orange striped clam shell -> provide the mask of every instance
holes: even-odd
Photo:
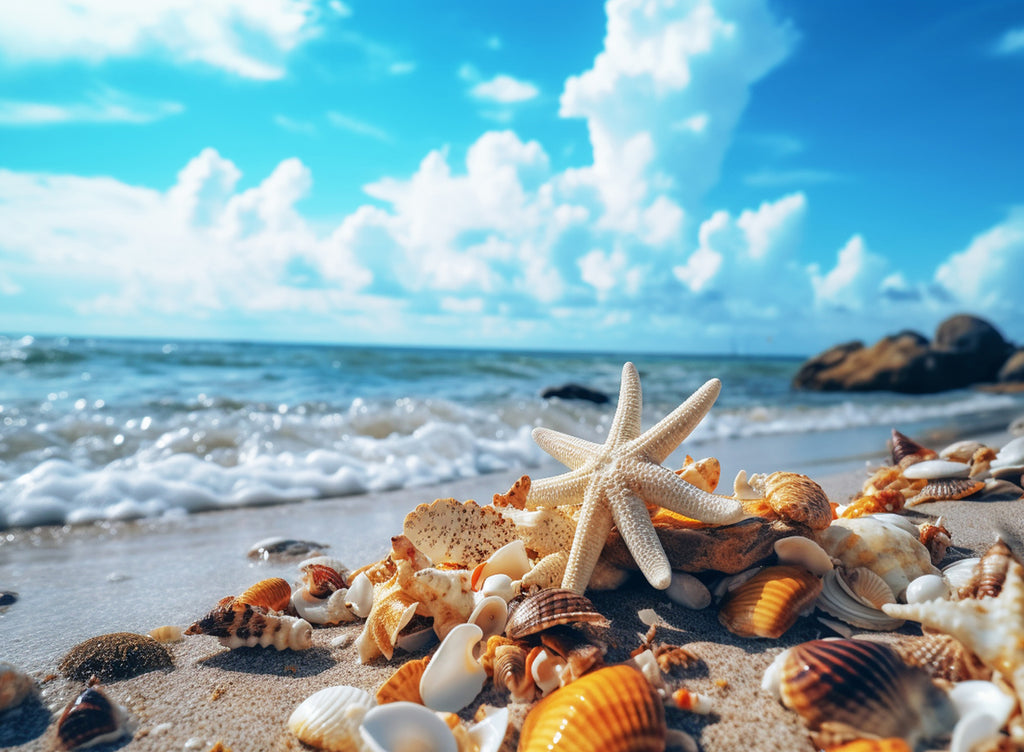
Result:
[[[666,725],[663,701],[639,671],[624,663],[599,669],[553,692],[534,706],[526,717],[521,730],[518,752],[662,752],[666,745]]]
[[[260,581],[251,586],[234,600],[235,606],[248,605],[263,608],[269,611],[284,611],[289,605],[291,598],[291,588],[287,581],[281,578],[269,578]]]
[[[897,737],[896,738],[874,739],[857,739],[840,745],[827,747],[825,752],[912,752],[912,749],[904,739]]]
[[[378,704],[384,704],[392,702],[406,701],[423,704],[420,689],[420,682],[425,669],[430,658],[427,656],[420,659],[409,660],[401,666],[381,685],[376,694],[376,700]]]
[[[790,565],[768,566],[725,596],[718,615],[720,623],[732,633],[742,637],[755,637],[778,638],[792,626],[802,611],[815,601],[822,589],[822,583],[819,578],[801,566]]]
[[[309,592],[313,597],[324,598],[345,587],[344,576],[332,567],[321,564],[311,564],[304,569],[303,578]]]

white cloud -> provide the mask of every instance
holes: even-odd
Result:
[[[329,6],[336,15],[345,18],[352,17],[353,11],[349,5],[341,0],[330,0]]]
[[[242,77],[267,80],[283,77],[286,54],[318,33],[316,6],[312,0],[151,0],[144,2],[122,2],[118,0],[96,0],[86,3],[69,0],[40,0],[30,3],[0,3],[0,56],[16,63],[54,63],[70,59],[96,63],[113,58],[135,57],[153,54],[164,55],[179,63],[198,63],[216,67]]]
[[[390,135],[384,130],[368,122],[332,110],[327,113],[328,121],[335,127],[355,134],[369,137],[382,142],[389,142],[392,140]]]
[[[471,88],[470,93],[474,98],[491,101],[501,104],[512,104],[527,101],[538,96],[539,92],[536,86],[528,82],[519,80],[507,75],[501,74],[487,81],[481,81]]]
[[[1024,51],[1024,27],[1018,27],[1006,31],[1000,38],[995,47],[995,54],[1004,55],[1018,54]]]
[[[854,235],[838,253],[836,266],[825,275],[821,275],[815,267],[810,270],[816,303],[820,306],[855,311],[860,311],[877,305],[884,285],[890,290],[907,285],[902,277],[888,274],[889,262],[883,257],[869,251],[861,235]]]
[[[967,249],[953,255],[935,271],[934,281],[940,285],[957,301],[994,314],[1012,312],[1024,316],[1024,299],[1021,294],[1022,271],[1024,267],[1024,205],[1012,208],[1006,219],[973,238]]]
[[[37,102],[0,99],[0,125],[21,126],[54,125],[77,122],[145,124],[181,113],[186,108],[179,102],[149,100],[133,96],[110,88],[104,88],[90,93],[84,101],[68,103]]]

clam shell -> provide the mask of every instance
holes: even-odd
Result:
[[[905,663],[921,668],[934,679],[940,679],[955,683],[970,680],[984,680],[992,677],[992,671],[957,639],[941,633],[902,636],[890,645]]]
[[[872,597],[887,597],[890,602],[894,600],[891,591],[879,577],[876,582],[865,585],[857,578],[853,584],[849,582],[850,573],[842,570],[833,570],[825,574],[821,594],[816,603],[818,608],[850,625],[861,628],[881,631],[895,629],[902,625],[903,621],[888,616],[877,607],[856,593],[857,584],[868,589],[876,589],[878,593],[871,593]],[[884,592],[878,585],[878,581],[885,587]]]
[[[434,562],[449,562],[471,569],[485,560],[499,548],[517,539],[515,524],[491,506],[481,507],[474,501],[461,502],[451,498],[437,500],[430,504],[421,504],[405,516],[403,532],[415,546]]]
[[[791,536],[786,538],[781,538],[774,543],[774,550],[780,564],[792,564],[801,566],[810,571],[814,574],[820,576],[833,569],[831,558],[819,544],[809,538],[801,536]]]
[[[841,584],[845,585],[849,593],[867,605],[880,609],[883,604],[897,602],[886,581],[869,569],[862,567],[858,567],[847,571],[840,580]]]
[[[905,467],[919,462],[933,459],[937,457],[937,453],[913,440],[893,428],[891,435],[891,455],[893,464]]]
[[[512,602],[505,632],[510,638],[517,639],[537,633],[556,625],[584,623],[602,627],[609,627],[609,621],[594,608],[593,604],[589,599],[570,590],[559,588],[550,588],[541,591],[518,602]]]
[[[807,476],[788,472],[776,472],[763,477],[755,476],[750,480],[753,487],[762,490],[765,499],[774,512],[784,519],[802,523],[814,530],[822,530],[828,527],[832,519],[832,510],[827,497],[821,487]]]
[[[221,644],[232,649],[240,647],[273,647],[278,650],[304,650],[312,647],[312,626],[303,619],[281,614],[272,614],[261,608],[245,605],[236,609],[229,604],[225,606],[220,606],[190,626],[183,634],[194,635],[204,634],[217,637]]]
[[[919,462],[907,467],[903,471],[904,477],[913,480],[923,479],[930,480],[953,478],[968,478],[970,471],[970,467],[967,463],[936,459]]]
[[[666,729],[664,709],[661,698],[639,671],[625,664],[601,668],[554,692],[536,704],[526,717],[520,737],[519,752],[538,752],[556,749],[566,752],[660,752],[665,749]]]
[[[709,589],[698,579],[689,573],[673,571],[671,581],[665,592],[667,597],[672,601],[689,609],[698,610],[705,608],[711,603],[712,598]]]
[[[361,752],[362,747],[359,727],[367,713],[374,705],[373,699],[367,692],[355,687],[342,685],[329,687],[316,692],[297,706],[288,719],[288,727],[300,741],[328,752]]]
[[[444,639],[423,672],[420,683],[420,692],[424,705],[436,711],[457,713],[474,700],[481,690],[487,678],[486,671],[474,656],[474,648],[483,636],[482,630],[474,624],[460,624],[452,629]]]
[[[718,617],[721,624],[734,634],[743,637],[757,637],[778,638],[790,628],[803,611],[815,601],[822,589],[822,581],[803,567],[788,565],[765,567],[749,580],[727,594],[722,602]]]
[[[1024,466],[1024,436],[1013,439],[1000,449],[996,457],[991,463],[990,468],[996,469],[1013,466]]]
[[[114,740],[126,733],[126,711],[108,698],[98,686],[89,686],[65,708],[57,723],[57,736],[61,746],[68,750]]]
[[[827,724],[841,724],[856,732],[853,736],[903,737],[912,746],[918,738],[948,733],[956,721],[956,714],[946,694],[937,688],[922,670],[905,665],[894,650],[883,644],[859,640],[837,639],[805,642],[791,649],[782,663],[780,691],[783,704],[798,713],[806,726],[815,732]]]
[[[422,676],[430,656],[419,659],[409,660],[401,666],[381,685],[376,694],[376,702],[381,705],[393,702],[405,701],[423,704],[419,688]]]
[[[249,605],[262,608],[268,611],[276,611],[280,612],[286,610],[291,600],[291,588],[287,581],[281,578],[268,578],[258,582],[248,588],[234,600],[235,606]]]
[[[0,661],[0,712],[16,706],[22,702],[35,688],[35,682],[31,677],[7,662]]]
[[[373,752],[406,752],[412,750],[427,752],[458,752],[458,745],[452,731],[442,718],[422,705],[411,702],[396,702],[372,708],[365,714],[360,729],[361,738]]]

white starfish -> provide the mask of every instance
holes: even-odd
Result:
[[[567,473],[533,482],[527,503],[531,508],[582,504],[562,586],[583,594],[614,522],[638,566],[653,587],[664,590],[671,583],[671,567],[651,521],[647,503],[659,505],[677,513],[712,524],[730,524],[745,516],[739,501],[709,494],[680,479],[676,474],[660,465],[707,414],[722,388],[719,379],[709,380],[678,408],[641,435],[642,392],[636,367],[628,361],[623,367],[618,406],[607,438],[603,445],[544,428],[535,428],[532,436],[539,446],[571,469]]]

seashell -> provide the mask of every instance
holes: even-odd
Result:
[[[372,606],[363,629],[357,641],[360,662],[365,663],[382,654],[388,661],[392,657],[399,633],[412,619],[416,612],[419,603],[401,590],[397,573],[386,583],[375,585]]]
[[[1002,478],[990,478],[985,481],[984,487],[978,495],[979,500],[993,501],[1000,500],[1018,500],[1024,498],[1024,489],[1016,482]],[[1020,474],[1016,474],[1016,480],[1020,481]]]
[[[183,627],[176,625],[166,625],[149,630],[148,635],[160,643],[174,643],[182,641],[184,637]]]
[[[313,694],[297,706],[288,719],[288,727],[299,740],[314,747],[331,752],[361,752],[363,748],[359,727],[365,716],[374,704],[372,697],[366,692],[356,687],[342,685],[328,687]]]
[[[455,735],[442,718],[421,704],[401,701],[371,708],[365,715],[359,730],[363,741],[372,752],[406,752],[412,750],[427,752],[459,752]]]
[[[884,513],[875,513],[870,515],[871,519],[875,520],[891,527],[904,530],[914,537],[920,538],[920,530],[912,521],[902,514]]]
[[[878,609],[884,604],[897,602],[890,587],[882,578],[869,569],[862,567],[858,567],[847,571],[840,580],[847,588],[849,593],[866,604]]]
[[[975,598],[998,597],[1005,582],[1010,564],[1014,561],[1014,557],[1008,545],[1000,538],[986,550],[972,570],[970,579],[957,591],[958,598]]]
[[[985,481],[975,480],[967,478],[945,478],[927,482],[915,495],[907,499],[906,506],[915,506],[919,504],[935,501],[945,501],[962,499],[972,495],[984,489]]]
[[[970,680],[986,680],[992,676],[992,671],[957,639],[940,633],[902,636],[890,645],[905,663],[921,668],[934,679],[940,679],[954,683]]]
[[[937,566],[944,558],[947,550],[952,541],[949,531],[942,524],[941,516],[935,523],[922,523],[919,528],[919,541],[928,549],[933,566]]]
[[[750,500],[761,499],[763,495],[753,488],[745,470],[740,470],[735,477],[733,485],[733,497],[740,500]]]
[[[332,593],[345,588],[345,572],[338,569],[334,566],[318,562],[317,559],[328,559],[328,557],[317,557],[316,559],[308,560],[299,565],[302,572],[302,580],[310,595],[317,598],[326,598]]]
[[[508,575],[502,574],[496,574],[485,579],[480,588],[479,595],[484,597],[494,595],[500,597],[507,602],[519,595],[521,586],[519,582],[514,582]]]
[[[88,639],[72,647],[59,664],[59,671],[69,678],[87,682],[93,675],[102,681],[113,681],[132,677],[154,670],[173,667],[171,656],[167,649],[151,637],[127,632],[120,632],[102,635]]]
[[[847,506],[839,516],[845,518],[852,518],[881,512],[894,513],[898,512],[905,506],[906,498],[899,490],[889,489],[883,489],[874,493],[862,496]]]
[[[942,575],[952,593],[956,593],[968,584],[973,576],[974,569],[980,560],[980,557],[970,557],[951,563],[942,569]]]
[[[904,739],[896,737],[882,739],[866,738],[858,739],[840,744],[827,746],[824,752],[914,752]]]
[[[534,706],[524,720],[519,745],[519,752],[538,752],[556,749],[566,752],[658,752],[665,749],[666,731],[665,714],[661,698],[639,671],[625,664],[602,668],[553,692]]]
[[[69,750],[115,740],[127,732],[126,724],[127,714],[124,708],[111,701],[98,686],[89,686],[73,701],[65,708],[57,724],[57,737],[62,747]]]
[[[827,725],[848,727],[852,738],[868,735],[882,737],[903,737],[912,747],[918,739],[949,733],[955,723],[956,712],[945,692],[936,687],[922,670],[905,665],[896,652],[884,644],[860,640],[837,639],[833,640],[815,640],[799,644],[788,651],[780,666],[780,693],[783,704],[796,712],[810,731],[817,731]]]
[[[727,575],[721,578],[716,584],[713,590],[713,595],[715,599],[721,599],[728,593],[739,587],[757,575],[765,566],[755,566],[732,575]]]
[[[291,600],[291,588],[287,581],[281,578],[268,578],[260,581],[251,586],[234,599],[235,607],[247,605],[264,609],[268,611],[282,612],[286,610]]]
[[[376,702],[380,705],[393,702],[404,701],[419,703],[423,703],[419,688],[420,683],[423,673],[430,659],[429,656],[419,659],[412,659],[403,664],[381,685],[376,694]]]
[[[526,668],[530,675],[536,688],[542,695],[546,695],[555,689],[562,685],[562,676],[567,664],[566,660],[553,651],[540,646],[536,646],[528,652],[526,660]]]
[[[486,669],[474,658],[474,648],[483,636],[482,630],[474,624],[460,624],[450,630],[426,667],[420,680],[420,694],[426,706],[437,711],[457,713],[474,700],[481,690],[487,678]]]
[[[492,505],[497,508],[512,509],[521,510],[525,508],[528,498],[531,485],[531,478],[527,475],[523,475],[513,483],[509,491],[503,494],[499,493],[492,494]]]
[[[502,747],[509,727],[509,711],[507,707],[498,709],[487,706],[481,706],[473,718],[477,721],[468,728],[469,739],[476,752],[498,752]]]
[[[347,592],[345,604],[358,618],[367,618],[372,608],[374,595],[374,587],[369,578],[364,572],[353,578]]]
[[[712,599],[710,591],[699,579],[689,573],[673,571],[671,582],[665,592],[668,598],[673,602],[693,610],[700,610],[710,605]]]
[[[483,633],[483,639],[487,639],[492,636],[503,634],[508,619],[508,605],[505,599],[499,596],[487,596],[479,599],[466,622],[479,626]]]
[[[221,644],[232,649],[240,647],[273,647],[277,649],[305,650],[312,646],[312,626],[303,619],[281,614],[272,614],[263,609],[245,604],[240,608],[233,608],[230,604],[218,607],[186,629],[185,635],[205,634],[216,637]]]
[[[858,518],[837,520],[819,535],[819,539],[823,548],[834,558],[839,560],[849,569],[861,566],[867,567],[885,580],[898,599],[912,580],[924,574],[937,574],[938,570],[932,566],[929,552],[919,541],[916,534],[912,534],[869,516]]]
[[[558,588],[550,588],[539,592],[520,601],[510,604],[510,611],[505,631],[510,638],[517,639],[537,633],[556,625],[567,624],[588,624],[601,627],[608,627],[611,623],[594,608],[593,604],[589,599],[570,590]]]
[[[35,682],[31,677],[7,662],[0,661],[0,712],[18,706],[35,688]]]
[[[498,549],[474,569],[472,576],[472,586],[474,590],[479,590],[485,580],[492,575],[503,574],[514,580],[522,578],[533,567],[527,554],[524,540],[516,539]]]
[[[559,669],[559,682],[563,685],[578,678],[588,672],[604,665],[604,656],[605,648],[586,639],[582,633],[567,626],[557,626],[540,633],[540,639],[543,647],[564,661],[564,667]]]
[[[252,545],[247,554],[248,558],[265,561],[270,560],[278,561],[308,556],[313,553],[330,547],[326,544],[274,536],[262,540]]]
[[[470,569],[486,559],[499,548],[517,539],[515,524],[491,506],[481,507],[474,501],[460,502],[451,498],[437,500],[430,504],[421,504],[405,516],[402,533],[409,538],[415,546],[434,562],[450,562]]]
[[[972,455],[969,460],[970,468],[969,477],[975,477],[988,472],[991,463],[996,457],[996,451],[989,447],[981,446]]]
[[[684,688],[680,688],[671,693],[671,700],[674,706],[680,709],[699,714],[706,715],[712,711],[714,707],[713,701],[706,695],[690,691]]]
[[[521,510],[510,507],[500,508],[502,516],[512,521],[518,536],[535,558],[543,558],[563,550],[567,541],[571,541],[575,532],[576,522],[562,509],[555,507],[532,510]]]
[[[998,733],[1008,721],[1016,705],[1015,698],[1007,694],[990,681],[965,681],[953,687],[950,691],[950,697],[961,717],[954,730],[950,748],[951,752],[968,752],[974,749],[977,743]]]
[[[822,530],[828,527],[832,519],[832,510],[827,497],[820,486],[805,475],[786,472],[775,472],[766,476],[756,475],[750,477],[750,486],[762,493],[764,498],[774,512],[784,519],[804,524],[814,530]]]
[[[476,599],[471,586],[471,571],[463,569],[442,569],[429,567],[410,573],[404,563],[400,563],[397,575],[398,583],[403,593],[417,603],[417,613],[433,618],[433,628],[439,639],[443,640],[451,629],[468,621],[476,605]]]
[[[819,544],[809,538],[801,536],[792,536],[785,538],[781,538],[774,543],[774,548],[779,564],[791,564],[801,566],[819,577],[833,569],[831,558]]]
[[[968,478],[970,471],[968,463],[934,459],[916,463],[902,470],[904,477],[913,480],[932,480],[956,478]]]
[[[721,470],[719,461],[713,457],[695,461],[687,455],[684,467],[676,471],[677,476],[694,486],[708,493],[713,493],[717,487],[721,476]]]
[[[792,626],[803,610],[809,607],[815,601],[822,589],[821,580],[802,567],[787,565],[765,567],[747,582],[727,594],[723,600],[718,616],[720,623],[732,633],[742,637],[759,637],[778,638]]]
[[[331,592],[325,597],[316,597],[310,590],[308,585],[304,585],[291,596],[291,604],[299,616],[312,624],[325,625],[334,625],[346,622],[355,621],[357,617],[347,605],[348,594],[346,589],[338,590]]]
[[[1024,436],[1013,439],[1000,449],[996,457],[991,463],[990,468],[997,469],[1014,466],[1012,467],[1024,466]]]
[[[935,599],[948,597],[950,590],[946,580],[941,576],[928,574],[921,576],[910,582],[905,592],[905,599],[907,603],[917,603]]]
[[[932,460],[938,456],[936,452],[916,442],[893,428],[891,435],[891,455],[893,464],[904,468],[922,461]]]
[[[561,550],[544,556],[533,567],[520,581],[521,589],[525,591],[537,588],[541,589],[556,588],[560,587],[568,561],[568,551]]]
[[[974,440],[961,440],[949,445],[939,452],[939,458],[947,460],[963,462],[968,462],[979,449],[985,448],[985,445],[978,441]]]
[[[816,603],[818,608],[850,625],[861,628],[881,631],[895,629],[902,625],[902,621],[888,616],[876,605],[859,593],[858,589],[866,590],[870,598],[879,599],[888,598],[888,602],[894,602],[891,590],[883,580],[869,570],[857,569],[849,571],[838,569],[826,573],[823,580],[821,593]]]
[[[527,650],[518,644],[500,644],[495,649],[493,661],[493,680],[494,684],[507,690],[512,701],[520,703],[532,701],[535,694],[535,685],[531,674],[527,669],[526,661],[527,657]]]

